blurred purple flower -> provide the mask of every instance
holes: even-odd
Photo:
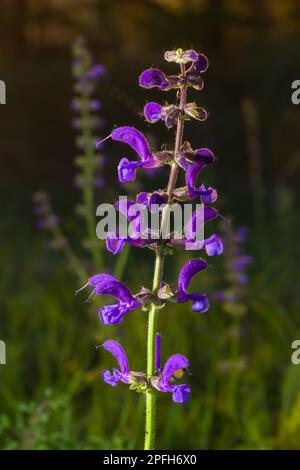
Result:
[[[96,80],[101,76],[105,75],[107,71],[105,66],[102,64],[97,64],[93,65],[88,73],[88,77],[92,79],[92,80]]]

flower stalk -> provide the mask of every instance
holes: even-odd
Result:
[[[177,121],[177,125],[174,152],[174,162],[171,167],[167,189],[168,203],[162,211],[162,225],[161,232],[163,233],[164,224],[166,220],[165,216],[168,212],[168,208],[172,201],[173,195],[177,180],[179,167],[175,161],[175,156],[179,150],[182,144],[183,133],[184,129],[184,121],[179,114]],[[145,439],[144,450],[152,450],[155,448],[156,428],[156,413],[157,399],[156,395],[151,388],[146,394],[146,409],[145,432]],[[155,374],[155,340],[157,332],[157,307],[153,302],[149,311],[148,322],[147,351],[147,376],[149,380]],[[164,240],[162,240],[156,249],[155,267],[154,270],[152,291],[153,295],[156,295],[162,281],[164,261],[165,256],[164,249]],[[180,101],[179,108],[182,113],[186,102],[186,87],[184,84],[180,90]],[[181,76],[185,78],[185,65],[181,63]]]

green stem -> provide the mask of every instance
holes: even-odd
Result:
[[[155,391],[152,388],[146,391],[146,410],[145,433],[145,441],[144,450],[152,450],[155,448],[156,428],[156,417],[157,399]],[[147,354],[147,375],[148,381],[155,373],[155,342],[157,330],[157,305],[152,303],[148,319]],[[156,295],[162,281],[165,252],[165,247],[166,241],[161,239],[156,251],[156,255],[152,289],[154,295]],[[166,223],[170,204],[172,203],[173,195],[177,180],[178,174],[178,166],[175,160],[171,167],[167,189],[168,199],[168,203],[162,211],[161,226],[161,233],[164,233],[164,224]],[[180,116],[177,122],[176,137],[174,151],[174,157],[178,152],[182,144],[184,125],[184,121]],[[179,107],[182,112],[186,101],[186,87],[184,84],[180,90],[180,100]],[[185,77],[185,67],[183,63],[181,66],[181,75]]]
[[[146,412],[145,435],[145,450],[153,450],[155,446],[156,424],[156,402],[157,398],[153,389],[149,389],[146,393]],[[147,352],[147,377],[150,378],[155,374],[155,341],[157,326],[157,306],[153,303],[149,312],[148,325]],[[163,271],[164,256],[159,248],[156,253],[155,267],[153,279],[153,293],[156,293],[159,288]]]
[[[94,194],[93,185],[94,187],[93,176],[94,171],[93,162],[94,158],[93,137],[90,129],[88,128],[83,131],[84,139],[87,143],[85,159],[84,171],[83,192],[83,197],[85,209],[85,214],[87,229],[89,240],[91,244],[91,250],[95,267],[100,269],[102,264],[102,258],[100,250],[100,245],[96,239],[96,228],[95,213]]]
[[[54,240],[63,240],[64,245],[62,249],[69,263],[70,267],[77,275],[81,282],[86,281],[86,279],[88,275],[86,271],[82,266],[80,261],[70,246],[68,241],[64,235],[64,234],[59,226],[55,226],[52,228],[52,232]]]
[[[230,359],[232,368],[229,381],[229,401],[228,408],[230,416],[234,422],[237,418],[237,390],[239,375],[239,370],[235,368],[238,367],[237,362],[238,362],[240,349],[239,338],[240,322],[237,317],[233,323],[234,332],[233,330],[233,335],[230,342]]]
[[[118,280],[122,280],[130,252],[130,245],[126,244],[122,252],[119,256],[115,265],[114,270],[114,275]]]

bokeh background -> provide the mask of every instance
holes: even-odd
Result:
[[[71,66],[73,41],[79,35],[85,38],[96,63],[104,64],[108,73],[99,80],[95,96],[102,101],[102,127],[94,136],[106,136],[114,125],[132,124],[145,132],[154,149],[166,144],[171,148],[175,133],[159,125],[150,128],[140,115],[145,101],[166,99],[158,91],[139,90],[137,79],[142,70],[152,65],[174,73],[174,66],[163,64],[163,52],[174,47],[193,48],[209,56],[210,67],[205,76],[205,89],[194,96],[211,114],[206,122],[187,124],[186,136],[195,147],[209,146],[218,157],[217,163],[205,173],[205,181],[219,189],[218,210],[232,221],[232,228],[241,225],[249,227],[247,241],[243,248],[253,259],[247,270],[249,281],[242,291],[237,308],[229,302],[213,301],[208,313],[198,317],[187,304],[170,306],[161,312],[160,324],[163,340],[163,358],[179,351],[190,358],[192,375],[186,377],[193,391],[190,401],[185,407],[173,404],[169,395],[159,397],[158,447],[174,449],[248,448],[253,449],[294,449],[300,447],[300,368],[291,363],[291,341],[300,338],[299,243],[299,141],[300,109],[291,103],[291,82],[300,78],[300,6],[298,0],[101,0],[2,0],[0,4],[0,77],[7,85],[7,104],[0,107],[1,191],[1,307],[0,338],[7,344],[7,365],[0,365],[0,448],[32,449],[126,449],[141,448],[143,441],[144,398],[121,385],[114,390],[101,381],[100,370],[113,366],[113,358],[94,347],[110,337],[118,339],[126,348],[133,370],[145,369],[146,312],[132,312],[119,327],[102,327],[96,314],[102,300],[87,305],[84,295],[75,297],[74,292],[82,283],[58,234],[53,243],[53,232],[37,230],[32,197],[37,190],[45,190],[51,195],[52,207],[79,263],[87,272],[117,272],[134,291],[151,283],[153,256],[149,250],[131,249],[119,262],[104,250],[103,243],[98,241],[102,259],[94,266],[84,219],[79,213],[82,206],[82,192],[73,184],[78,170],[75,159],[80,153],[74,144],[79,131],[72,126],[73,112],[70,105],[74,92]],[[122,188],[117,184],[116,166],[120,158],[131,153],[123,145],[107,142],[101,153],[101,175],[106,184],[95,190],[94,203],[113,202],[118,195],[165,186],[165,172],[149,176],[140,174],[135,184]],[[226,249],[222,258],[210,260],[211,269],[199,276],[193,285],[213,298],[216,292],[233,283]],[[167,260],[166,279],[174,283],[187,254],[177,254]],[[209,230],[220,230],[219,221],[212,223]]]

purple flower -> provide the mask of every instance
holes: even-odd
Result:
[[[209,302],[206,294],[192,293],[188,294],[187,290],[192,279],[197,273],[207,268],[207,263],[199,258],[195,258],[188,261],[183,267],[180,272],[178,281],[178,285],[177,302],[182,303],[189,301],[187,300],[192,300],[192,310],[199,313],[205,313],[209,308]]]
[[[161,119],[162,106],[155,102],[149,102],[145,105],[144,110],[144,114],[147,121],[151,123],[154,123]]]
[[[204,184],[202,184],[199,189],[200,193],[201,191],[200,199],[203,204],[211,204],[215,202],[217,200],[218,196],[217,190],[211,187],[206,188]]]
[[[138,154],[141,160],[145,161],[152,157],[147,140],[141,132],[133,127],[128,126],[125,126],[114,129],[111,134],[111,139],[125,143],[126,143]]]
[[[214,153],[211,150],[207,148],[201,148],[191,152],[187,151],[184,156],[192,161],[196,163],[202,163],[206,165],[213,163],[215,159]]]
[[[240,285],[244,286],[248,284],[248,275],[244,273],[238,273],[237,276],[237,280]]]
[[[208,61],[207,57],[203,54],[197,54],[197,57],[193,61],[192,65],[186,74],[186,77],[188,84],[197,90],[202,90],[204,85],[203,78],[202,80],[201,74],[207,70],[209,64]]]
[[[106,240],[106,247],[108,251],[115,255],[119,253],[123,250],[125,243],[129,243],[131,245],[137,247],[141,247],[154,245],[156,244],[158,240],[156,239],[141,238],[123,237],[119,236],[114,233],[111,233],[107,235]]]
[[[158,192],[151,193],[143,192],[137,195],[136,200],[137,204],[142,204],[147,207],[149,207],[150,211],[153,212],[161,206],[167,203],[168,199],[168,197],[166,193],[165,194],[161,194]]]
[[[239,273],[241,272],[250,265],[252,261],[252,257],[248,255],[240,255],[233,260],[232,266],[235,271]]]
[[[194,158],[199,160],[197,161],[199,162],[190,164],[187,166],[186,175],[186,182],[189,196],[193,199],[199,196],[204,198],[203,202],[206,200],[210,202],[214,202],[217,197],[217,192],[212,188],[206,189],[204,185],[201,185],[198,189],[196,186],[197,179],[199,174],[206,165],[212,162],[214,158],[213,154],[210,150],[206,149],[200,149],[195,152]],[[186,160],[189,156],[187,152],[183,158]]]
[[[111,139],[125,143],[126,143],[136,152],[141,159],[141,161],[130,161],[126,158],[122,158],[118,166],[118,173],[120,182],[125,183],[125,182],[134,181],[136,174],[136,168],[152,168],[160,165],[160,162],[157,161],[150,151],[147,140],[141,132],[132,127],[125,126],[114,129],[111,134]]]
[[[215,234],[206,239],[200,238],[199,234],[200,230],[204,230],[204,224],[209,221],[215,219],[218,215],[218,211],[208,206],[200,206],[193,211],[184,229],[184,238],[178,238],[174,237],[169,240],[172,245],[182,247],[187,250],[199,250],[204,248],[208,256],[214,256],[222,254],[223,250],[223,244],[221,238]]]
[[[93,111],[97,111],[101,109],[102,105],[102,104],[99,100],[93,99],[90,104],[90,109]]]
[[[130,200],[121,200],[115,204],[115,208],[123,214],[127,218],[130,223],[130,236],[123,236],[116,233],[111,233],[106,236],[106,246],[107,250],[114,254],[116,254],[122,251],[125,244],[125,242],[137,247],[141,247],[154,244],[159,240],[156,238],[149,238],[150,232],[142,233],[143,227],[142,223],[143,221],[142,209],[140,206],[144,202],[136,203]],[[149,200],[151,201],[151,196],[149,196]]]
[[[146,381],[146,376],[141,372],[134,372],[130,370],[128,360],[125,352],[122,346],[117,342],[113,340],[108,340],[103,344],[103,348],[114,356],[117,361],[119,368],[113,368],[112,372],[105,370],[102,373],[103,380],[111,386],[116,387],[118,382],[122,382],[128,385],[130,384],[132,389],[143,391],[148,388],[150,384],[162,393],[172,393],[172,398],[175,403],[183,403],[187,402],[191,392],[190,388],[185,384],[180,384],[176,385],[173,383],[177,373],[181,375],[182,371],[188,368],[189,362],[187,358],[180,354],[176,354],[170,357],[166,362],[162,370],[160,367],[160,335],[156,334],[156,357],[155,361],[156,369],[156,375],[150,379],[150,383]]]
[[[168,81],[164,73],[157,69],[153,68],[150,68],[144,71],[143,71],[139,78],[139,85],[144,88],[148,88],[147,89],[156,87],[162,90],[166,89],[168,85]]]
[[[217,256],[223,253],[223,244],[221,239],[218,235],[214,234],[211,237],[205,240],[205,249],[208,256]]]
[[[59,218],[57,215],[53,214],[48,214],[50,215],[47,215],[43,218],[38,219],[36,222],[36,227],[40,230],[50,229],[56,227],[59,223]]]
[[[89,78],[93,79],[91,80],[96,80],[101,76],[102,76],[106,73],[106,69],[104,65],[100,64],[96,64],[92,66],[88,74]]]
[[[198,250],[204,248],[206,249],[208,255],[210,255],[209,247],[210,240],[198,239],[196,238],[199,237],[199,230],[203,229],[203,225],[207,222],[214,219],[218,216],[218,211],[210,207],[204,206],[206,207],[201,206],[196,209],[193,212],[185,227],[185,238],[183,242],[185,249],[190,250]]]
[[[192,212],[192,214],[185,228],[186,239],[194,239],[196,234],[198,233],[202,225],[211,220],[215,219],[218,215],[218,211],[212,207],[206,206],[200,206]]]
[[[185,228],[185,238],[182,240],[171,240],[171,243],[184,246],[185,249],[190,251],[193,250],[199,250],[204,248],[208,256],[217,256],[223,254],[223,246],[222,239],[218,235],[214,234],[206,239],[196,238],[199,237],[199,232],[205,223],[216,218],[218,215],[218,211],[210,207],[204,206],[206,207],[200,207],[196,209],[193,212]]]
[[[216,299],[227,304],[241,303],[246,292],[244,288],[248,283],[249,280],[245,270],[252,262],[252,257],[244,253],[243,246],[246,240],[247,231],[247,227],[241,226],[235,229],[233,229],[230,225],[224,224],[222,226],[224,234],[225,253],[226,263],[226,272],[227,286],[223,289],[214,294]]]
[[[164,366],[162,370],[158,366],[157,369],[159,376],[158,377],[154,377],[151,382],[154,387],[161,392],[166,393],[172,393],[172,398],[175,403],[185,403],[188,401],[191,391],[190,387],[185,384],[176,385],[172,383],[174,375],[184,369],[188,368],[189,364],[188,359],[184,356],[180,354],[176,354],[169,357]],[[160,335],[156,335],[156,365],[160,364]]]
[[[103,344],[103,348],[114,356],[118,363],[120,369],[113,368],[112,374],[109,370],[104,370],[102,373],[103,380],[108,384],[116,388],[118,382],[120,381],[126,384],[130,384],[130,375],[129,366],[126,354],[122,346],[117,342],[113,340],[108,340]]]
[[[106,249],[111,253],[115,255],[116,254],[120,253],[123,249],[126,242],[128,242],[128,239],[124,237],[120,237],[118,236],[114,233],[109,233],[106,238]]]
[[[207,58],[204,54],[198,54],[196,60],[194,60],[192,65],[191,72],[197,74],[203,73],[208,69],[209,63],[209,62]]]
[[[105,274],[98,274],[93,276],[89,279],[87,284],[77,291],[78,292],[88,285],[92,286],[94,289],[92,294],[101,295],[109,295],[119,300],[119,303],[102,307],[99,311],[99,318],[104,325],[111,325],[121,323],[125,314],[129,311],[136,310],[141,306],[140,302],[136,300],[126,286],[111,275]]]
[[[136,172],[137,168],[140,168],[144,166],[143,162],[134,162],[130,161],[126,158],[122,158],[119,163],[118,168],[118,174],[119,180],[121,183],[125,183],[130,182],[135,180],[136,176]]]
[[[176,123],[180,114],[180,110],[177,106],[173,105],[168,105],[163,107],[159,104],[155,102],[150,102],[145,105],[144,110],[144,114],[147,121],[151,123],[154,123],[161,119],[164,122],[168,129],[172,128]]]
[[[237,302],[238,299],[236,293],[233,292],[229,290],[216,290],[213,295],[215,300],[222,302],[231,303],[233,304]]]
[[[241,244],[245,243],[247,238],[248,228],[245,226],[238,226],[235,232],[235,238],[236,242]]]

